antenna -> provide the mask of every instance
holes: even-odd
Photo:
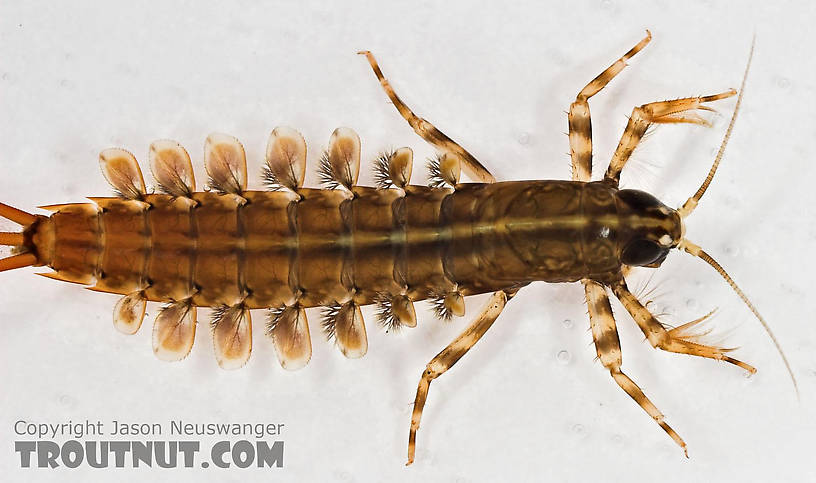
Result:
[[[725,149],[732,133],[742,101],[746,82],[754,51],[756,37],[754,36],[752,40],[749,56],[739,91],[734,111],[731,118],[726,132],[712,166],[710,170],[702,184],[695,194],[691,197],[677,210],[681,218],[686,218],[696,207],[699,201],[706,191],[712,181],[724,154]]]

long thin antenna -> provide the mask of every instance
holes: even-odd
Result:
[[[799,396],[798,385],[796,379],[789,363],[777,339],[773,333],[769,325],[735,282],[728,274],[721,265],[708,254],[699,246],[685,239],[677,247],[703,260],[716,270],[726,281],[751,311],[759,321],[775,346],[786,368],[794,387],[798,400]]]
[[[699,201],[712,181],[714,176],[723,157],[725,149],[730,138],[739,112],[745,89],[746,82],[754,51],[756,37],[754,36],[752,40],[750,51],[733,114],[726,132],[712,166],[704,181],[695,194],[684,203],[678,211],[682,219],[686,217],[696,208]]]

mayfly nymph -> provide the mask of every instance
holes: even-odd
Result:
[[[674,328],[666,328],[627,287],[626,278],[630,267],[659,267],[674,248],[706,261],[729,283],[770,334],[767,324],[726,272],[709,254],[686,238],[684,220],[695,209],[712,180],[730,136],[743,95],[750,57],[730,124],[710,172],[696,193],[678,209],[672,209],[647,192],[619,188],[620,173],[650,126],[657,124],[709,124],[698,112],[710,110],[709,103],[737,95],[733,89],[712,95],[654,102],[635,107],[602,180],[592,181],[592,135],[588,100],[604,88],[652,38],[648,35],[578,92],[568,114],[572,180],[498,181],[477,159],[402,102],[368,50],[362,52],[394,106],[419,136],[439,150],[439,156],[430,162],[431,180],[428,186],[412,185],[413,151],[406,147],[384,153],[375,163],[376,187],[359,186],[360,139],[352,129],[341,127],[333,132],[318,167],[323,188],[304,188],[307,153],[306,140],[292,127],[276,127],[269,138],[263,174],[266,191],[248,191],[246,155],[242,144],[232,136],[214,133],[205,140],[203,161],[209,178],[207,191],[197,191],[190,155],[179,143],[164,139],[151,144],[148,161],[157,189],[149,192],[135,156],[118,147],[101,152],[99,166],[118,196],[90,198],[91,202],[44,206],[49,216],[28,213],[0,203],[0,215],[22,226],[22,232],[0,232],[0,245],[12,246],[13,255],[0,260],[0,271],[30,266],[51,268],[41,276],[85,285],[91,290],[123,295],[114,308],[114,326],[128,335],[140,329],[148,301],[163,303],[152,329],[153,351],[158,358],[169,361],[183,360],[193,348],[199,307],[212,308],[211,329],[216,360],[223,369],[241,368],[252,350],[252,310],[267,309],[267,329],[281,365],[288,371],[304,367],[312,356],[311,334],[305,308],[323,306],[322,329],[347,358],[365,356],[369,341],[360,307],[374,303],[378,324],[391,331],[416,325],[415,301],[429,300],[440,319],[464,316],[466,295],[493,293],[467,329],[427,364],[418,386],[409,431],[408,464],[414,460],[417,432],[431,382],[452,367],[490,329],[508,302],[532,281],[583,283],[591,331],[599,359],[614,381],[685,451],[686,445],[640,388],[622,370],[621,348],[608,294],[618,298],[654,348],[728,362],[753,373],[755,368],[728,355],[730,349],[704,343],[698,326],[708,315]],[[474,183],[460,183],[462,170]]]

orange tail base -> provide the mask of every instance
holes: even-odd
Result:
[[[39,264],[39,259],[33,250],[33,246],[27,234],[29,230],[38,220],[37,216],[7,205],[0,203],[0,216],[20,225],[23,227],[23,231],[18,233],[0,232],[0,245],[11,246],[20,249],[20,253],[11,256],[6,258],[0,259],[0,272]]]

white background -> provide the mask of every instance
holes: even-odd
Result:
[[[308,368],[292,374],[281,369],[256,311],[253,356],[243,371],[223,372],[214,363],[207,325],[201,323],[192,356],[176,365],[159,362],[150,352],[153,305],[139,334],[127,338],[112,329],[111,310],[117,298],[34,276],[32,268],[0,274],[0,471],[5,481],[170,481],[405,481],[588,480],[663,481],[805,481],[816,477],[812,464],[816,391],[816,328],[806,296],[814,269],[814,117],[813,6],[812,2],[628,2],[609,0],[582,2],[381,2],[265,2],[131,1],[4,2],[0,8],[0,200],[24,209],[110,194],[95,161],[99,150],[118,145],[134,151],[147,174],[146,149],[153,139],[172,138],[186,145],[202,186],[202,141],[213,130],[234,134],[245,144],[252,174],[259,172],[267,136],[278,123],[298,127],[310,145],[310,167],[335,126],[353,126],[363,139],[364,180],[370,181],[369,163],[382,148],[409,145],[419,160],[433,153],[393,110],[357,49],[372,49],[405,102],[475,154],[500,180],[568,178],[569,168],[565,110],[581,87],[651,30],[655,39],[610,86],[592,100],[597,174],[604,170],[633,106],[654,100],[718,92],[739,85],[753,33],[758,45],[742,112],[720,173],[688,224],[688,236],[712,253],[733,275],[772,324],[799,380],[802,401],[798,403],[778,355],[747,309],[710,268],[686,255],[673,253],[653,278],[655,309],[674,325],[718,307],[713,335],[760,371],[750,380],[734,366],[652,350],[623,309],[615,304],[624,353],[624,369],[641,385],[689,445],[690,460],[614,383],[595,358],[580,286],[535,284],[519,293],[486,337],[455,368],[432,384],[413,467],[403,467],[411,405],[423,365],[460,332],[477,311],[482,299],[468,299],[468,316],[446,325],[432,319],[426,304],[418,304],[420,326],[397,335],[382,333],[367,309],[370,350],[362,360],[347,360],[320,336],[318,312],[310,310],[314,355]],[[283,422],[286,445],[285,469],[21,470],[12,448],[14,420],[165,422],[179,418],[195,422]],[[708,169],[735,102],[718,101],[714,129],[676,125],[657,128],[623,173],[623,185],[648,190],[675,207],[691,194]],[[629,285],[640,286],[650,275],[646,271]],[[414,182],[425,177],[418,160]]]

